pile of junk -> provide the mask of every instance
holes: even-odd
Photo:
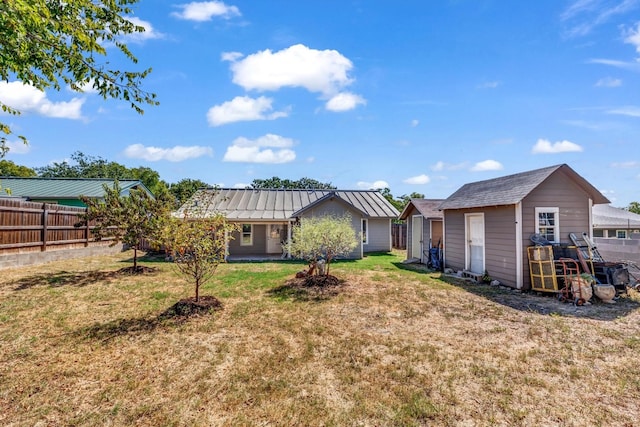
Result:
[[[569,236],[572,244],[562,244],[552,243],[539,234],[535,234],[530,237],[533,245],[528,247],[528,257],[532,291],[555,293],[561,302],[571,302],[576,305],[583,305],[591,301],[594,296],[604,303],[615,303],[617,298],[622,294],[626,294],[629,287],[640,290],[640,269],[636,264],[629,262],[604,261],[596,246],[585,232],[581,237],[572,232]]]

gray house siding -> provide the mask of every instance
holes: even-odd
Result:
[[[413,258],[413,257],[422,259],[420,254],[413,254],[412,250],[413,240],[413,217],[418,214],[417,209],[413,208],[408,211],[406,222],[407,230],[406,246],[407,250],[407,259]]]
[[[266,225],[262,224],[252,224],[253,228],[253,238],[252,245],[241,245],[241,237],[240,232],[235,232],[232,234],[233,240],[230,241],[229,246],[229,253],[236,255],[252,255],[266,253]],[[245,222],[246,224],[250,222]]]
[[[536,208],[548,208],[556,219],[555,242],[570,245],[569,233],[580,235],[584,232],[590,232],[591,222],[591,204],[611,203],[599,191],[565,164],[464,185],[439,206],[445,213],[445,266],[458,270],[465,268],[466,235],[464,213],[484,213],[484,266],[491,276],[509,286],[530,289],[530,279],[527,247],[532,246],[531,235],[538,232],[537,225]]]
[[[484,238],[485,250],[484,256],[485,268],[493,278],[515,287],[516,281],[515,267],[516,263],[515,229],[515,206],[496,207],[465,209],[446,211],[444,224],[446,233],[445,250],[446,266],[457,271],[465,269],[466,265],[466,245],[465,214],[484,214],[484,228],[485,234]]]
[[[439,240],[442,245],[443,233],[443,223],[441,219],[426,218],[414,207],[412,207],[404,213],[405,220],[407,225],[407,259],[414,258],[419,258],[422,263],[426,263],[427,259],[423,252],[428,251],[430,241],[432,246],[436,246]],[[422,224],[421,247],[424,249],[419,253],[413,253],[413,218],[419,216]]]
[[[590,228],[589,220],[590,212],[589,195],[581,188],[571,180],[565,179],[559,173],[551,176],[522,201],[522,230],[523,238],[522,243],[523,289],[530,289],[531,285],[527,247],[533,245],[529,237],[536,232],[536,224],[535,209],[542,207],[558,208],[559,214],[559,232],[560,244],[572,244],[568,234],[573,233],[579,236],[584,232],[589,232]]]
[[[369,227],[368,234],[368,240],[367,244],[363,244],[363,250],[365,253],[370,252],[387,252],[391,250],[391,234],[390,219],[379,219],[369,218],[367,222]]]
[[[496,279],[503,283],[515,286],[517,282],[516,271],[515,267],[517,258],[516,237],[516,208],[514,205],[483,209],[485,221],[485,267],[492,279]]]
[[[470,209],[468,210],[462,210],[446,211],[444,220],[445,236],[444,246],[445,266],[457,271],[465,269],[465,213],[477,212],[479,211]]]

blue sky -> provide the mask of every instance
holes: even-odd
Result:
[[[131,19],[148,29],[143,35],[127,40],[140,64],[125,63],[111,50],[110,65],[139,69],[153,67],[144,87],[158,95],[159,107],[146,107],[144,115],[135,113],[126,102],[103,99],[89,92],[51,91],[43,93],[17,83],[0,82],[0,100],[23,110],[23,116],[1,118],[31,141],[27,148],[15,143],[6,158],[24,166],[36,167],[66,160],[75,150],[132,167],[145,166],[158,171],[169,184],[187,177],[230,188],[274,176],[291,179],[308,177],[346,189],[388,187],[396,197],[418,191],[429,198],[446,198],[463,184],[566,162],[619,207],[640,199],[640,0],[543,0],[532,2],[501,0],[407,0],[394,2],[375,0],[293,0],[188,2],[140,0]]]

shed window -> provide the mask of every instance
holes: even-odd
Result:
[[[363,244],[367,244],[368,242],[368,220],[366,219],[362,219],[362,242]]]
[[[242,224],[242,227],[240,243],[241,246],[252,246],[253,244],[253,228],[252,224]]]
[[[549,241],[555,243],[559,243],[560,239],[559,226],[559,208],[535,208],[536,226],[536,232]]]
[[[619,239],[626,239],[627,237],[627,230],[616,230],[616,237]]]

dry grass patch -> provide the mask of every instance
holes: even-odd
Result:
[[[359,262],[336,262],[331,271],[341,281],[331,286],[314,288],[292,281],[299,263],[237,263],[221,265],[216,279],[202,289],[202,294],[216,297],[224,307],[186,320],[162,314],[194,290],[164,262],[141,262],[155,270],[152,274],[120,275],[129,254],[3,271],[0,281],[0,423],[4,425],[208,425],[400,425],[635,425],[640,417],[640,377],[637,366],[640,343],[640,299],[634,290],[613,305],[571,306],[547,297],[441,279],[439,274],[410,270],[394,255],[371,256]]]

